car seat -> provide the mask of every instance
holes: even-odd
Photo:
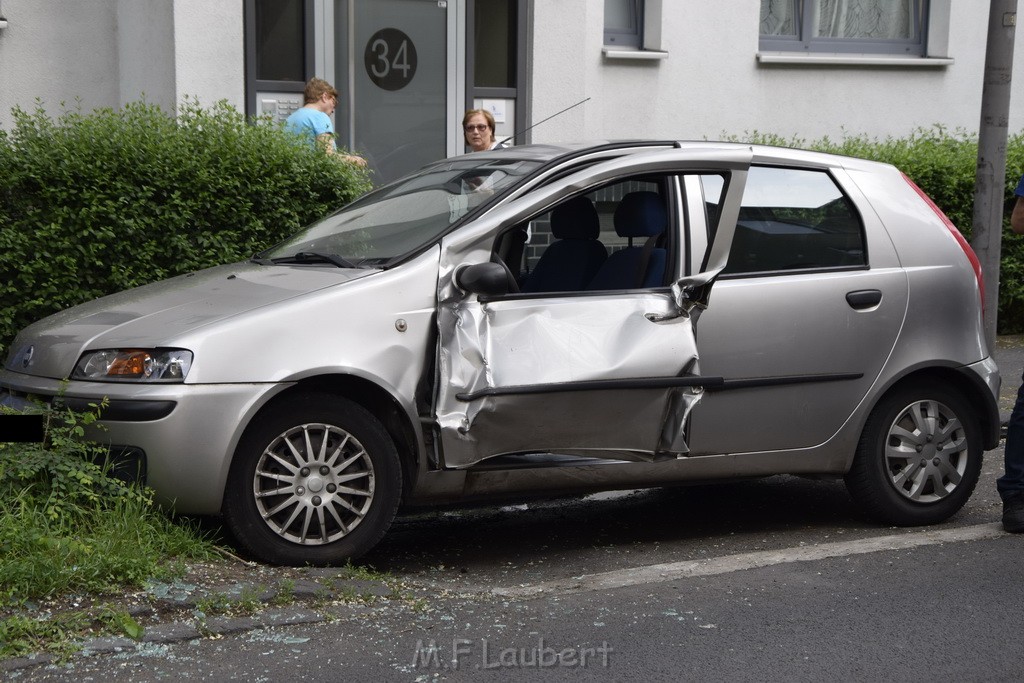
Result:
[[[656,244],[667,228],[667,213],[663,199],[657,192],[639,191],[626,194],[615,209],[613,218],[616,234],[629,239],[629,246],[611,254],[588,286],[588,290],[608,290],[656,287],[663,284],[667,260],[667,249]],[[643,245],[633,245],[633,238],[646,238]]]
[[[523,284],[521,292],[546,292],[583,291],[608,257],[607,250],[598,238],[600,231],[599,216],[591,200],[584,196],[579,196],[555,207],[550,214],[551,232],[556,241],[549,245]]]

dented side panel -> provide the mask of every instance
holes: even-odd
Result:
[[[511,300],[483,303],[473,300],[442,309],[439,320],[442,330],[441,369],[447,380],[440,388],[438,418],[448,466],[469,466],[487,457],[508,453],[550,451],[647,460],[670,448],[686,452],[682,431],[689,409],[701,393],[700,387],[643,387],[647,379],[695,375],[697,356],[690,317],[674,313],[672,298],[668,292],[633,292],[536,300]],[[624,387],[590,389],[584,383],[608,380],[637,380]],[[485,394],[491,389],[505,390],[469,400],[466,395]],[[647,315],[674,317],[655,323]]]

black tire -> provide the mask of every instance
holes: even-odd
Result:
[[[402,475],[396,448],[381,422],[363,408],[346,399],[323,393],[309,393],[274,402],[261,411],[245,432],[235,453],[226,488],[223,509],[224,521],[240,545],[257,558],[268,563],[288,565],[336,565],[361,556],[380,541],[395,516],[401,496]]]
[[[900,388],[888,395],[874,408],[864,428],[852,466],[844,481],[853,499],[871,518],[883,523],[901,526],[927,525],[942,522],[960,510],[973,492],[980,474],[983,457],[980,422],[976,414],[964,397],[933,380]]]

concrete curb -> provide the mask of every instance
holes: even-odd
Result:
[[[105,636],[80,641],[80,649],[71,658],[136,651],[144,648],[281,626],[318,623],[335,618],[354,615],[369,609],[368,602],[395,597],[399,589],[383,581],[361,579],[339,578],[345,571],[337,569],[308,569],[321,577],[323,582],[312,579],[291,580],[288,594],[283,596],[279,590],[267,590],[264,585],[238,583],[211,588],[179,591],[164,590],[156,591],[150,603],[130,612],[133,617],[142,621],[161,614],[190,615],[186,620],[179,618],[146,626],[142,635],[137,639],[121,636]],[[0,660],[0,676],[22,670],[61,662],[58,657],[48,654],[34,654],[23,657]],[[241,616],[205,616],[200,611],[200,605],[209,600],[228,608],[246,601],[245,611],[252,611]],[[320,601],[329,606],[329,612],[312,608],[307,602]],[[401,597],[413,597],[410,589],[402,587]],[[252,598],[246,600],[244,596],[255,596],[255,604],[250,606]]]

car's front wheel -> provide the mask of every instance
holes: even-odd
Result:
[[[983,457],[980,424],[975,412],[963,397],[938,383],[930,381],[898,389],[886,397],[875,407],[866,424],[851,469],[844,480],[853,498],[872,518],[884,523],[905,526],[934,524],[945,520],[957,512],[969,498],[979,478]]]
[[[353,402],[329,394],[311,393],[278,401],[264,409],[241,438],[229,475],[223,510],[225,522],[239,543],[257,558],[270,563],[292,565],[337,565],[364,554],[380,540],[394,518],[400,499],[402,479],[397,451],[386,430],[374,416]]]

